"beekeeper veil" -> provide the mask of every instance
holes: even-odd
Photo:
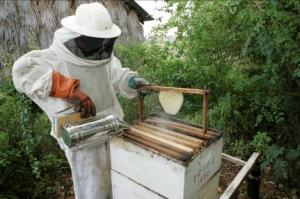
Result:
[[[118,37],[112,38],[98,38],[81,35],[65,28],[64,27],[55,32],[55,38],[61,42],[66,48],[76,56],[82,58],[82,59],[93,60],[102,60],[110,58],[113,50],[114,43],[117,38]]]
[[[80,35],[74,35],[66,40],[61,41],[67,49],[75,55],[81,58],[89,60],[102,60],[110,58],[113,50],[113,46],[116,39],[121,33],[121,31],[119,27],[113,23],[111,18],[106,8],[102,5],[96,2],[95,3],[83,4],[76,9],[75,15],[69,16],[62,19],[61,23],[64,29],[74,32]]]
[[[91,60],[102,60],[110,58],[111,55],[113,50],[113,46],[116,39],[117,38],[95,38],[81,35],[81,36],[71,39],[70,40],[63,43],[67,49],[73,53],[75,55],[81,58]]]

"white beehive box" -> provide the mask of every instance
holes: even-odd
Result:
[[[182,199],[193,199],[200,198],[215,199],[217,195],[218,184],[219,180],[219,170],[221,166],[222,142],[222,138],[220,133],[215,131],[209,130],[207,134],[201,134],[201,128],[177,121],[155,117],[147,119],[132,126],[131,130],[121,138],[114,139],[110,144],[111,156],[112,184],[112,188],[114,199],[154,199],[159,198]],[[163,128],[160,124],[164,123]]]
[[[116,199],[165,199],[166,197],[154,192],[154,191],[147,188],[116,172],[112,170],[112,176],[113,198]],[[218,196],[218,189],[220,174],[219,172],[210,178],[206,184],[202,186],[197,193],[196,192],[192,198],[193,199],[216,199]]]

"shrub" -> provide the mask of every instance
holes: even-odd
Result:
[[[65,185],[63,174],[70,172],[65,159],[62,153],[54,140],[49,136],[50,128],[48,119],[37,106],[32,103],[26,96],[19,94],[15,91],[10,77],[1,78],[0,85],[0,198],[47,198],[56,197],[59,188]]]
[[[277,182],[284,183],[289,187],[295,187],[300,188],[297,182],[299,174],[299,167],[292,164],[299,165],[297,153],[300,140],[298,135],[300,126],[300,105],[300,87],[299,72],[300,62],[299,31],[300,26],[299,15],[300,5],[299,1],[239,1],[234,0],[222,1],[192,1],[170,0],[166,9],[168,12],[174,4],[176,8],[168,23],[157,28],[156,36],[161,37],[168,29],[176,27],[178,36],[174,43],[148,43],[137,47],[133,46],[122,47],[119,56],[125,55],[126,65],[133,66],[152,83],[170,86],[205,88],[212,90],[209,99],[209,123],[211,127],[218,128],[224,132],[225,143],[224,150],[245,159],[255,150],[262,152],[262,165],[272,167],[273,175]],[[185,108],[183,117],[191,121],[200,121],[195,116],[200,108],[196,98],[187,96],[184,103],[190,108]]]

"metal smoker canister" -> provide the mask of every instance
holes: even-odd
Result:
[[[112,134],[116,134],[123,130],[128,129],[129,127],[127,123],[120,120],[115,116],[113,115],[110,115],[106,116],[97,116],[87,120],[80,122],[66,122],[64,126],[63,125],[63,130],[62,137],[65,144],[69,147],[73,146],[82,141],[96,134],[98,135],[101,134],[105,135]]]

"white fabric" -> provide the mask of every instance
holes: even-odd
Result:
[[[65,27],[74,32],[87,36],[99,38],[112,38],[117,37],[121,34],[121,30],[117,25],[113,24],[112,20],[106,8],[101,4],[97,2],[92,3],[88,3],[82,4],[76,9],[75,15],[66,17],[61,20],[61,24]]]
[[[111,199],[110,182],[110,173],[109,152],[107,148],[109,146],[106,144],[102,144],[92,148],[85,148],[78,151],[74,151],[69,150],[65,151],[71,166],[73,183],[74,187],[75,193],[76,198],[85,199]]]
[[[57,30],[56,30],[54,34],[55,39],[61,43],[63,43],[75,38],[81,36],[81,35],[65,28],[61,28]]]
[[[66,150],[65,151],[66,156],[71,167],[73,183],[76,199],[111,199],[111,187],[110,164],[110,156],[109,145],[106,141],[104,144],[100,142],[100,143],[89,146],[82,147],[78,150],[74,148]]]
[[[13,67],[13,79],[16,89],[30,97],[48,116],[52,123],[51,135],[55,137],[60,143],[59,132],[59,127],[54,124],[58,123],[53,119],[58,117],[57,112],[61,111],[73,105],[61,98],[49,97],[51,91],[53,69],[68,77],[76,78],[80,79],[80,89],[87,93],[95,103],[98,114],[115,114],[118,118],[123,119],[123,111],[115,95],[120,94],[125,97],[132,98],[136,95],[136,91],[128,87],[128,79],[132,76],[137,74],[126,68],[122,68],[119,60],[113,55],[108,59],[100,61],[92,61],[79,58],[66,49],[62,42],[77,36],[76,34],[70,34],[69,30],[56,30],[53,43],[48,49],[33,51],[24,55],[16,61]],[[109,198],[111,193],[110,186],[110,181],[109,152],[106,145],[99,142],[97,146],[91,147],[83,147],[79,150],[64,148],[67,157],[71,167],[76,199],[90,199]]]
[[[85,60],[74,55],[56,38],[64,38],[60,34],[64,32],[59,29],[55,33],[54,41],[50,48],[43,50],[32,51],[24,55],[16,61],[13,67],[13,79],[15,86],[18,91],[26,94],[38,105],[45,111],[52,123],[53,123],[53,119],[57,112],[59,112],[73,105],[62,99],[53,97],[49,97],[52,85],[52,72],[55,70],[66,76],[80,79],[80,89],[84,91],[94,102],[98,113],[106,114],[110,113],[116,115],[118,118],[123,119],[123,112],[116,96],[118,93],[127,98],[132,98],[136,96],[136,91],[128,87],[128,78],[137,74],[126,68],[122,68],[120,61],[113,55],[108,59],[99,61]],[[51,133],[53,136],[58,134],[53,126]]]

